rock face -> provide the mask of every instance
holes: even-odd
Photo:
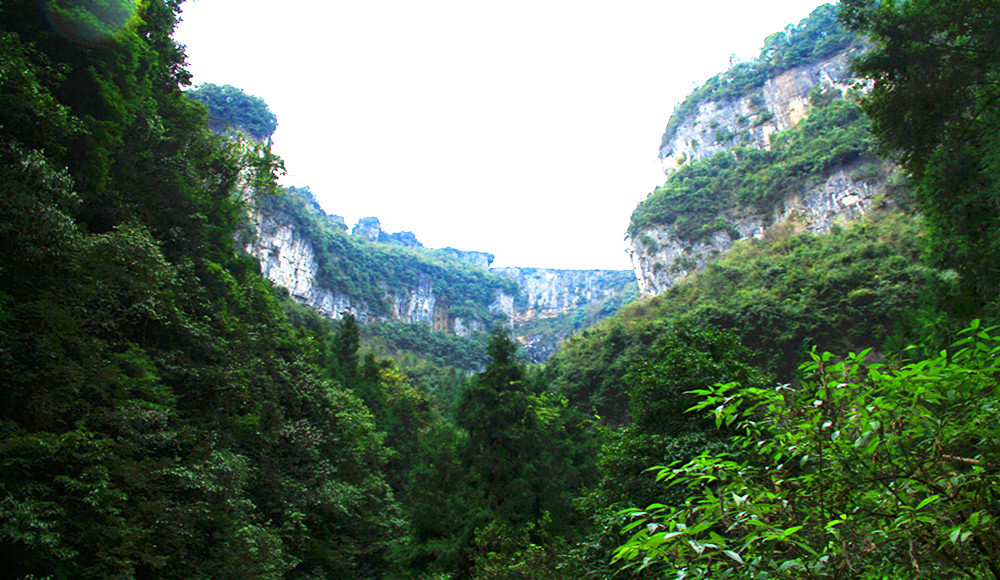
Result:
[[[259,260],[263,275],[288,291],[298,301],[313,308],[325,317],[338,319],[349,313],[355,316],[361,324],[379,321],[390,321],[432,325],[435,329],[465,336],[491,329],[493,319],[513,321],[513,296],[497,291],[486,308],[490,315],[490,320],[456,317],[450,313],[447,302],[440,299],[434,289],[435,281],[429,276],[419,276],[417,280],[405,285],[384,285],[379,289],[384,300],[389,306],[388,312],[375,307],[362,298],[331,290],[318,282],[319,264],[313,244],[287,216],[263,212],[253,212],[251,219],[255,232],[255,240],[246,246],[246,251]],[[367,226],[355,227],[355,235],[368,239],[374,231],[369,221]]]
[[[848,68],[854,51],[845,51],[810,65],[788,70],[766,81],[763,86],[741,96],[720,100],[711,100],[701,103],[696,114],[680,121],[675,130],[664,136],[659,155],[664,170],[669,174],[687,162],[706,158],[739,144],[765,149],[770,147],[769,139],[771,135],[794,125],[802,119],[810,107],[810,97],[821,99],[842,96],[852,85],[854,80]]]
[[[764,237],[771,228],[791,227],[797,230],[824,234],[834,225],[858,219],[871,209],[876,199],[886,191],[888,179],[895,170],[894,164],[866,159],[832,169],[785,194],[769,211],[741,208],[730,209],[717,216],[728,226],[694,242],[680,239],[669,226],[648,226],[626,237],[640,294],[645,297],[662,293],[681,279],[702,269],[740,239]],[[707,158],[739,145],[769,150],[771,134],[792,127],[805,117],[814,102],[827,102],[841,97],[855,84],[848,68],[858,49],[850,49],[808,65],[788,70],[766,81],[764,85],[743,95],[701,103],[696,113],[680,120],[672,131],[665,134],[659,156],[668,177],[686,163]]]
[[[447,248],[438,250],[422,249],[411,234],[384,234],[376,218],[363,218],[354,228],[351,236],[365,240],[358,246],[368,253],[387,246],[383,244],[410,246],[414,249],[378,255],[394,260],[429,260],[435,265],[429,269],[418,265],[405,271],[411,273],[402,280],[377,282],[377,306],[372,304],[371,293],[362,296],[336,291],[321,283],[322,267],[313,242],[295,220],[280,211],[258,211],[251,214],[254,237],[245,250],[260,261],[263,275],[288,291],[294,299],[317,310],[322,316],[337,319],[350,312],[362,324],[385,321],[431,325],[435,330],[467,336],[490,331],[497,322],[510,326],[532,360],[544,361],[572,331],[609,315],[622,303],[635,296],[632,271],[562,270],[523,268],[487,269],[494,258],[492,254]],[[471,265],[481,284],[493,279],[486,288],[504,288],[477,294],[489,303],[450,305],[441,281],[429,273],[448,267],[469,270]],[[481,314],[456,316],[455,312],[477,312]],[[341,221],[334,219],[331,227],[339,230]],[[321,210],[309,205],[311,211],[321,214]],[[345,255],[333,259],[352,259]],[[452,267],[440,264],[453,261]]]
[[[640,234],[630,239],[628,248],[641,296],[652,296],[663,292],[683,278],[700,270],[732,246],[735,239],[762,238],[772,228],[784,226],[815,233],[826,233],[836,224],[842,224],[862,217],[886,190],[887,178],[894,170],[894,166],[886,161],[874,172],[870,163],[859,163],[837,169],[823,181],[810,184],[784,197],[773,213],[763,214],[748,211],[741,214],[725,216],[727,223],[733,228],[729,231],[717,231],[708,238],[694,243],[678,239],[668,227],[644,228]]]
[[[366,217],[360,219],[351,232],[351,234],[368,240],[374,242],[378,241],[382,232],[380,222],[376,217]]]
[[[379,219],[375,217],[365,217],[360,219],[351,231],[352,235],[365,239],[371,242],[378,242],[392,244],[407,247],[424,247],[412,232],[398,232],[390,234],[383,231]],[[315,209],[320,212],[323,210],[316,204]],[[340,218],[341,224],[344,218]],[[346,231],[346,225],[343,229]]]
[[[386,239],[379,240],[382,241],[406,247],[423,247],[423,245],[412,232],[406,231],[386,235]]]
[[[575,332],[611,315],[622,305],[632,300],[635,295],[635,277],[632,271],[539,269],[533,268],[499,268],[490,270],[517,282],[518,292],[513,301],[513,334],[533,362],[544,362]]]
[[[441,249],[438,252],[450,257],[473,265],[484,269],[488,269],[496,257],[489,253],[474,251],[464,251],[449,247]]]
[[[518,286],[518,294],[514,301],[514,320],[529,320],[536,317],[548,317],[569,312],[576,308],[604,300],[620,292],[624,286],[632,282],[634,277],[632,271],[594,270],[569,270],[522,268],[497,268],[490,271],[514,280]]]
[[[349,296],[334,293],[320,287],[315,281],[319,267],[311,241],[302,236],[294,225],[274,215],[254,212],[251,221],[255,227],[256,241],[246,247],[247,252],[259,260],[262,274],[277,285],[286,288],[294,298],[314,308],[324,316],[332,318],[340,318],[346,313],[352,313],[360,319],[366,319],[366,313],[353,304]]]

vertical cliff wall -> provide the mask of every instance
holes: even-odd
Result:
[[[510,324],[513,319],[513,296],[517,287],[507,279],[490,273],[446,254],[422,248],[411,234],[384,234],[374,218],[363,219],[350,235],[343,231],[341,218],[326,215],[296,195],[287,192],[278,197],[261,199],[250,217],[252,236],[246,247],[247,252],[259,260],[263,274],[277,285],[287,288],[294,299],[315,309],[324,316],[337,319],[349,312],[363,324],[382,321],[432,325],[435,329],[465,336],[491,329],[495,324]]]
[[[635,279],[629,270],[570,270],[527,268],[493,268],[492,272],[513,280],[517,285],[517,292],[514,301],[514,319],[523,321],[539,317],[549,317],[570,312],[576,308],[604,300],[618,294]]]
[[[530,359],[536,362],[547,360],[572,334],[612,315],[623,305],[635,299],[637,292],[634,273],[628,270],[569,270],[526,268],[498,268],[491,271],[513,280],[518,286],[513,302],[513,332],[516,339],[526,350]]]
[[[854,82],[849,66],[852,57],[858,49],[852,48],[810,64],[793,68],[765,81],[762,86],[742,94],[719,99],[706,100],[698,105],[694,113],[686,116],[665,134],[658,154],[665,173],[672,173],[688,162],[704,159],[737,146],[747,146],[769,150],[771,135],[796,125],[816,102],[842,97]]]
[[[719,214],[726,226],[695,240],[685,239],[677,235],[676,229],[669,225],[654,225],[645,227],[629,239],[629,250],[640,295],[653,296],[663,292],[687,276],[701,270],[731,247],[736,240],[762,238],[773,228],[787,227],[819,234],[826,233],[834,226],[858,219],[878,205],[887,191],[890,177],[895,170],[894,164],[867,159],[836,168],[828,174],[799,185],[781,196],[768,212],[751,207],[736,207]]]
[[[482,252],[424,248],[411,233],[386,234],[376,218],[362,218],[349,235],[341,217],[326,215],[305,191],[292,190],[275,197],[261,198],[250,216],[251,235],[245,246],[247,252],[259,260],[264,276],[288,290],[293,298],[332,319],[351,313],[363,324],[393,322],[428,325],[437,331],[468,337],[500,325],[510,327],[533,360],[542,361],[573,331],[613,313],[622,304],[635,296],[634,276],[631,271],[563,270],[524,268],[488,269],[494,255]]]
[[[675,111],[662,140],[659,155],[667,181],[635,209],[627,236],[628,249],[641,296],[656,295],[703,268],[739,240],[764,237],[771,228],[786,227],[817,233],[828,232],[833,225],[858,219],[882,202],[896,167],[870,154],[867,122],[853,103],[855,83],[850,71],[851,60],[864,49],[860,40],[848,38],[832,16],[833,8],[825,5],[789,33],[793,40],[785,39],[762,51],[762,60],[721,74],[691,94]],[[810,43],[836,37],[843,48],[834,52],[802,56]],[[797,56],[797,66],[778,67],[779,49]],[[773,70],[769,77],[758,76]]]

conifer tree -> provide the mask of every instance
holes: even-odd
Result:
[[[524,523],[540,516],[538,503],[530,495],[534,456],[537,425],[532,412],[529,393],[524,381],[524,370],[515,358],[517,346],[503,330],[495,330],[491,337],[487,349],[491,361],[484,371],[475,377],[460,399],[457,408],[457,423],[469,432],[467,452],[473,476],[485,502],[485,506],[492,515],[516,523]]]

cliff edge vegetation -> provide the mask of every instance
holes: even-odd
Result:
[[[676,106],[670,117],[661,142],[661,151],[669,144],[679,126],[696,115],[700,107],[710,101],[731,100],[745,95],[786,71],[818,62],[833,55],[860,47],[862,43],[858,35],[841,24],[837,18],[837,6],[833,4],[823,4],[797,25],[790,25],[783,30],[767,36],[758,57],[750,61],[735,62],[729,70],[716,75],[690,94]]]
[[[290,269],[290,277],[300,276],[310,289],[299,294],[292,285],[293,296],[330,317],[338,318],[346,311],[362,321],[397,321],[430,323],[435,329],[464,335],[491,330],[494,326],[509,323],[510,313],[504,298],[514,294],[517,286],[511,281],[454,257],[448,252],[401,245],[387,238],[382,242],[346,233],[342,220],[327,216],[296,191],[287,189],[275,195],[259,196],[254,216],[258,218],[257,227],[248,245],[253,253],[264,259],[265,274],[271,261],[276,268]],[[282,245],[277,245],[274,252],[264,253],[268,249],[263,238],[281,227],[292,228],[290,235],[301,238],[303,257],[281,255]],[[300,271],[307,263],[310,271]]]
[[[882,162],[871,153],[871,138],[868,121],[857,104],[850,99],[839,98],[827,101],[817,96],[807,118],[795,126],[771,136],[769,150],[746,146],[735,146],[708,159],[691,162],[670,175],[664,185],[655,189],[633,212],[628,231],[631,237],[640,237],[644,229],[654,226],[671,226],[672,234],[684,242],[694,243],[720,230],[729,231],[734,240],[744,236],[732,225],[742,213],[773,215],[782,199],[809,186],[811,182],[820,180],[834,169],[861,161],[866,166],[856,168],[859,173],[867,173],[870,178],[881,178]]]

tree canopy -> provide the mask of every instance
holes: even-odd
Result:
[[[210,83],[205,83],[187,92],[188,96],[208,107],[209,126],[216,131],[224,131],[228,129],[241,130],[257,141],[268,141],[277,127],[277,119],[262,98],[247,94],[241,89],[228,85],[220,86]]]
[[[932,243],[931,255],[936,264],[955,269],[960,275],[960,295],[949,299],[947,307],[965,317],[987,308],[995,314],[1000,280],[1000,200],[1000,106],[1000,3],[993,0],[878,2],[871,0],[844,0],[843,17],[848,26],[871,37],[875,47],[857,62],[856,71],[873,84],[862,104],[883,151],[896,157],[913,176],[920,211],[926,216]]]
[[[0,541],[5,577],[259,577],[367,577],[381,574],[389,537],[400,528],[399,509],[383,472],[388,456],[372,415],[355,394],[310,364],[310,344],[300,342],[254,262],[234,250],[233,233],[244,213],[238,186],[242,177],[271,179],[270,167],[250,151],[209,132],[204,108],[184,95],[183,51],[170,38],[180,7],[175,0],[11,1],[0,4],[0,374]]]

